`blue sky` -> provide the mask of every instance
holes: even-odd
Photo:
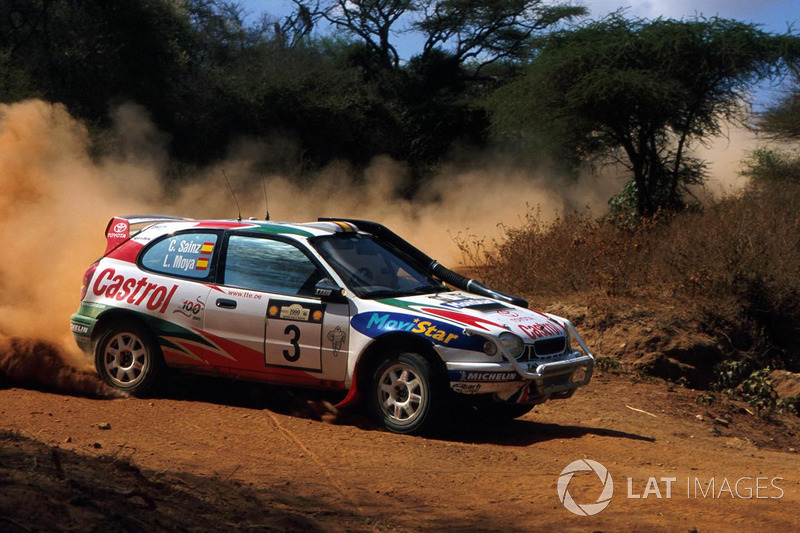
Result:
[[[630,16],[646,18],[690,18],[696,15],[715,16],[740,20],[760,24],[766,31],[781,32],[787,30],[787,24],[794,22],[800,27],[800,0],[646,0],[642,1],[626,0],[585,0],[580,2],[589,9],[591,18],[600,18],[620,8],[627,8]],[[264,12],[277,16],[284,16],[292,11],[294,4],[291,0],[241,0],[241,3],[252,16]]]
[[[600,17],[621,7],[628,8],[629,15],[650,19],[660,17],[682,19],[700,15],[708,17],[716,16],[750,22],[762,25],[764,30],[775,32],[785,32],[788,23],[800,22],[800,0],[650,0],[642,1],[620,0],[590,0],[582,2],[590,9],[592,18]]]

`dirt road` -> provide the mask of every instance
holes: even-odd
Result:
[[[773,531],[797,530],[800,525],[800,418],[776,414],[769,423],[747,412],[746,405],[721,400],[708,408],[695,402],[698,392],[624,375],[601,374],[571,399],[544,404],[522,419],[504,425],[461,420],[438,439],[394,435],[372,429],[355,413],[332,422],[315,420],[318,403],[296,400],[287,409],[288,396],[240,383],[182,377],[166,396],[155,399],[95,399],[20,388],[0,388],[0,493],[0,530],[151,531],[155,530],[478,531],[598,530],[739,531],[754,525]],[[574,515],[560,502],[557,487],[560,475],[568,464],[585,457],[606,466],[613,481],[613,496],[607,508],[592,516]],[[576,504],[595,504],[604,487],[596,473],[581,470],[566,487]]]

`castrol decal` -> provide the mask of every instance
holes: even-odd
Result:
[[[97,275],[92,285],[92,292],[97,296],[115,300],[137,306],[144,306],[148,310],[164,313],[177,289],[177,285],[168,286],[150,282],[147,277],[126,277],[122,274],[118,274],[114,268],[106,268]]]

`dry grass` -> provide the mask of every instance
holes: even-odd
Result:
[[[699,210],[670,215],[661,214],[632,226],[620,219],[596,218],[587,213],[574,213],[546,224],[535,211],[530,213],[520,228],[505,228],[504,239],[491,243],[473,238],[459,242],[466,267],[480,267],[486,283],[499,289],[538,301],[585,295],[601,308],[613,308],[617,301],[634,299],[641,304],[663,305],[665,297],[688,310],[730,354],[743,354],[757,365],[799,370],[800,334],[800,185],[785,183],[746,190],[742,195],[713,202]]]

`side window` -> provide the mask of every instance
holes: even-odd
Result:
[[[141,260],[141,264],[144,269],[160,273],[196,279],[205,279],[209,274],[211,262],[216,245],[218,236],[211,233],[188,233],[171,236],[159,241],[147,250]]]
[[[280,241],[268,239],[234,235],[229,238],[224,276],[224,285],[254,290],[295,295],[313,295],[315,284],[323,277],[315,265],[297,246]]]

